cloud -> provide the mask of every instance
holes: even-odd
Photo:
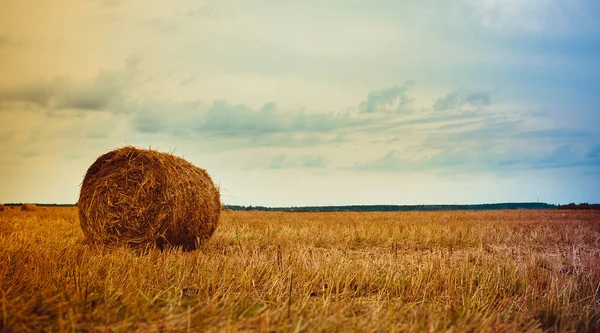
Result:
[[[202,122],[197,129],[198,133],[220,136],[231,137],[241,137],[266,135],[273,133],[282,133],[292,129],[291,120],[283,115],[275,113],[275,105],[272,103],[267,103],[260,110],[255,110],[243,104],[232,105],[226,101],[218,100],[212,104]]]
[[[184,101],[158,100],[151,98],[126,104],[125,106],[129,113],[133,113],[132,124],[135,130],[141,133],[148,134],[157,134],[161,133],[178,136],[189,136],[194,135],[194,129],[202,120],[207,108],[198,101]]]
[[[235,150],[258,147],[305,147],[326,144],[338,144],[347,140],[344,132],[359,128],[361,120],[347,115],[326,114],[322,115],[312,115],[301,112],[279,112],[274,103],[267,103],[257,110],[242,104],[233,105],[225,101],[216,101],[208,106],[198,101],[181,102],[166,100],[147,100],[128,107],[134,115],[131,121],[133,127],[137,132],[148,135],[164,135],[182,139],[202,141],[216,150]]]
[[[75,110],[88,111],[107,111],[116,112],[123,111],[122,104],[125,98],[125,93],[129,91],[137,73],[136,68],[138,61],[132,58],[127,63],[125,70],[120,72],[100,72],[93,80],[77,82],[67,78],[56,78],[49,80],[43,80],[27,84],[9,87],[0,87],[0,105],[6,106],[12,104],[23,104],[35,107],[47,111],[49,115],[60,115],[61,111]]]
[[[286,159],[284,154],[283,154],[273,157],[271,160],[268,167],[270,169],[281,169],[285,167],[284,162],[285,164],[285,159]]]
[[[326,167],[330,162],[330,161],[327,157],[323,156],[308,156],[303,159],[301,164],[303,167],[312,168],[319,168]]]
[[[451,109],[455,109],[467,106],[473,108],[480,108],[484,106],[488,106],[492,104],[491,93],[482,91],[466,92],[461,90],[457,90],[452,92],[441,98],[437,99],[434,105],[434,110],[439,111]]]
[[[501,144],[494,142],[488,142],[466,145],[460,142],[453,142],[443,147],[429,147],[433,153],[427,157],[416,157],[409,151],[390,150],[384,155],[374,160],[353,165],[351,169],[359,171],[411,172],[418,171],[439,171],[461,173],[494,172],[499,173],[518,170],[537,170],[576,167],[600,167],[600,157],[592,153],[585,154],[574,145],[568,145],[564,144],[554,148],[540,148],[536,146],[527,146],[519,147],[513,144]]]
[[[173,134],[177,133],[216,140],[242,140],[250,144],[272,146],[281,145],[285,146],[303,143],[308,145],[320,142],[339,139],[339,131],[355,129],[369,122],[370,120],[346,113],[338,114],[311,114],[300,111],[293,111],[285,112],[279,111],[274,103],[266,103],[262,107],[255,109],[244,104],[232,104],[226,101],[218,100],[207,106],[197,101],[193,102],[184,102],[148,100],[132,107],[135,113],[133,124],[136,130],[143,133],[162,133]]]
[[[482,136],[495,126],[508,128],[516,123],[498,124],[494,118],[484,119],[491,116],[476,110],[455,110],[441,114],[426,110],[417,113],[409,112],[401,112],[411,99],[405,92],[414,84],[410,82],[402,86],[396,86],[369,93],[366,100],[361,104],[363,109],[338,113],[310,113],[303,111],[280,111],[275,103],[269,102],[258,108],[254,108],[244,104],[234,104],[224,100],[217,100],[208,105],[198,101],[180,101],[148,99],[127,107],[135,114],[132,120],[134,129],[141,133],[151,135],[163,134],[192,139],[199,139],[223,150],[242,149],[253,147],[304,147],[331,144],[341,144],[365,135],[374,136],[383,142],[388,141],[387,135],[397,135],[401,129],[403,133],[424,128],[436,127],[443,129],[443,133],[464,129],[471,130],[475,126]],[[471,92],[451,95],[460,95],[453,100],[454,105],[487,105],[491,99],[489,93]],[[394,112],[386,113],[386,117],[375,117],[365,111],[380,112],[395,103]],[[325,164],[327,160],[307,160],[305,166]],[[458,126],[467,122],[467,126]]]
[[[547,122],[551,116],[547,115],[541,118],[534,112],[522,112],[500,105],[493,108],[487,108],[491,103],[490,93],[455,91],[440,99],[435,111],[419,113],[406,119],[401,118],[368,128],[374,135],[378,133],[401,134],[392,140],[386,140],[386,146],[391,147],[386,153],[375,159],[356,162],[348,168],[357,171],[407,172],[430,171],[465,173],[494,172],[499,173],[520,170],[535,170],[576,167],[600,167],[598,143],[600,138],[595,132],[555,127]],[[405,127],[418,131],[403,135],[398,129]],[[417,132],[422,139],[415,142]],[[443,113],[435,112],[441,109],[448,110]],[[468,110],[476,105],[478,110]]]
[[[257,110],[242,104],[231,104],[226,101],[218,100],[213,103],[194,129],[198,135],[216,138],[240,138],[249,139],[256,144],[262,143],[270,146],[285,145],[295,143],[304,142],[309,145],[320,142],[329,134],[336,133],[340,131],[360,128],[371,121],[347,113],[337,114],[330,113],[324,114],[311,114],[300,111],[280,112],[274,103],[267,103]],[[332,137],[325,140],[333,139]]]
[[[319,136],[335,133],[333,140],[340,142],[347,131],[357,131],[368,130],[369,125],[378,130],[378,125],[383,125],[380,120],[369,117],[368,113],[390,112],[391,117],[404,114],[411,110],[413,98],[406,93],[414,86],[414,82],[410,81],[402,85],[397,85],[383,89],[369,92],[365,101],[359,104],[359,110],[334,113],[311,113],[300,110],[280,111],[275,103],[269,102],[258,108],[254,108],[242,103],[234,104],[225,100],[215,100],[208,106],[197,101],[193,102],[148,99],[127,107],[134,114],[133,123],[136,130],[146,134],[185,132],[189,135],[219,139],[244,139],[255,144],[272,146],[280,143],[284,145],[295,145],[300,142],[308,144],[320,142]],[[406,121],[406,125],[430,121],[426,119]],[[323,142],[333,142],[331,137]]]
[[[396,85],[385,89],[372,91],[370,92],[366,101],[360,104],[360,110],[365,113],[388,112],[404,112],[409,111],[414,99],[407,95],[407,91],[411,89],[414,85],[414,81],[409,81],[401,86]]]
[[[136,130],[142,133],[147,133],[149,134],[162,132],[166,129],[166,125],[160,121],[160,119],[154,115],[149,113],[143,113],[135,118],[134,126]]]
[[[327,167],[330,161],[326,156],[315,156],[309,155],[301,156],[297,158],[288,158],[285,154],[281,154],[272,158],[269,163],[268,168],[271,169],[301,168],[323,168]]]
[[[10,88],[0,88],[0,100],[3,104],[7,102],[24,102],[34,104],[41,107],[47,106],[49,103],[53,94],[53,85],[49,82],[37,82],[22,86]]]

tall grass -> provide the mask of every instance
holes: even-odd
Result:
[[[151,250],[143,255],[126,248],[113,249],[87,245],[78,224],[76,212],[68,209],[53,209],[31,213],[11,211],[0,212],[0,324],[4,331],[131,331],[148,332],[181,331],[451,331],[600,331],[600,214],[596,212],[536,211],[345,213],[225,212],[214,237],[198,251],[188,252]]]

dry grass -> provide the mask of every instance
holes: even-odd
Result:
[[[198,252],[154,251],[142,256],[128,248],[110,248],[85,244],[75,210],[54,208],[32,214],[9,210],[0,216],[0,323],[6,331],[100,331],[104,332],[227,331],[463,331],[600,331],[600,213],[588,211],[531,211],[380,213],[305,213],[223,212],[219,227],[213,236]]]

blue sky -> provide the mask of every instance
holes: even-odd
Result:
[[[552,203],[600,202],[600,20],[600,3],[580,0],[382,1],[277,2],[273,1],[179,1],[171,4],[155,1],[121,0],[62,1],[49,3],[1,1],[0,28],[0,202],[75,202],[86,168],[102,153],[128,144],[171,151],[208,170],[222,189],[223,203],[267,206],[292,205],[477,203],[539,200]]]

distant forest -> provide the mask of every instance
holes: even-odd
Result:
[[[444,205],[360,205],[338,206],[318,206],[296,207],[275,207],[253,206],[225,205],[223,208],[238,211],[245,210],[268,211],[306,212],[335,212],[339,211],[368,212],[414,211],[471,210],[488,210],[517,209],[555,209],[566,206],[560,206],[544,203],[532,202],[530,203],[506,203],[486,204]],[[600,205],[588,205],[591,207]]]
[[[571,204],[563,205],[559,205],[558,204],[557,209],[561,209],[582,210],[587,210],[591,209],[596,210],[600,210],[600,204],[599,204],[579,203],[581,204],[569,203]]]
[[[435,205],[358,205],[336,206],[276,207],[256,206],[224,205],[222,209],[227,209],[237,211],[274,211],[297,212],[342,212],[346,211],[350,212],[382,212],[405,211],[444,211],[467,210],[496,210],[541,209],[581,210],[600,210],[600,204],[579,203],[581,204],[570,203],[565,205],[558,205],[535,202],[528,202],[524,203],[497,203],[493,204]],[[73,207],[77,204],[35,204],[41,207]],[[4,206],[21,206],[23,203],[8,203]]]
[[[41,207],[74,207],[77,205],[75,204],[58,204],[54,203],[50,204],[46,204],[42,203],[43,204],[37,203],[33,203],[33,205]],[[9,207],[12,206],[21,206],[25,203],[5,203],[4,205]]]

